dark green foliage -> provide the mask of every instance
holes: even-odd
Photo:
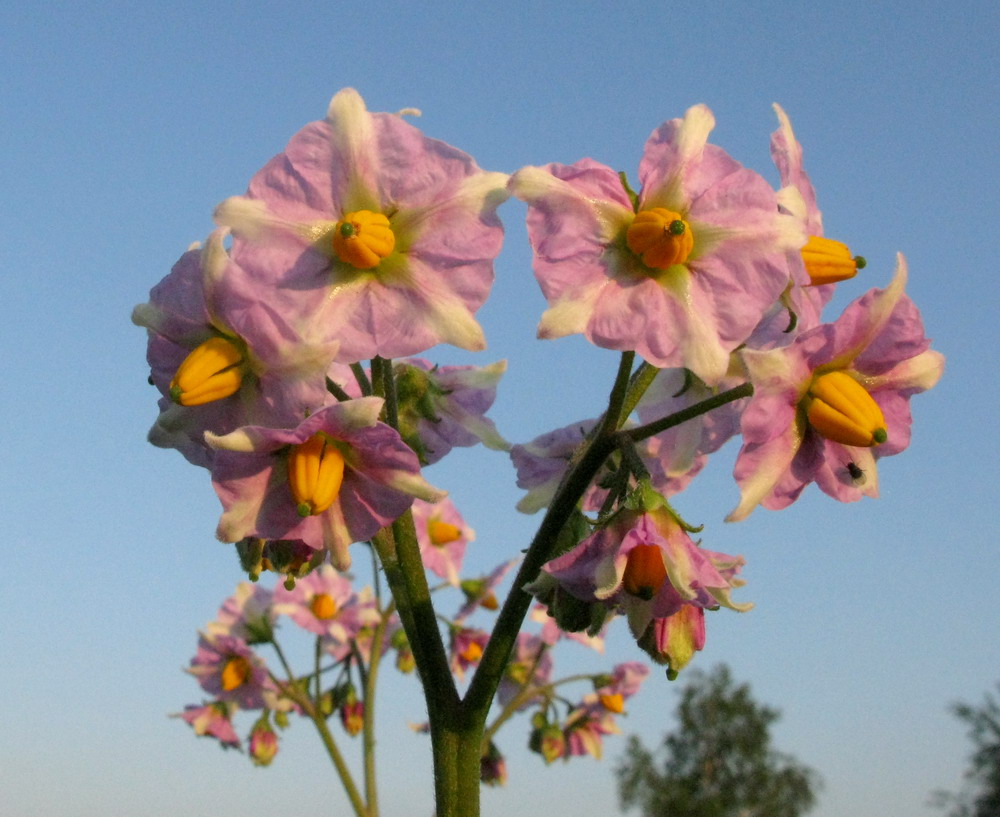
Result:
[[[965,784],[960,793],[936,792],[934,802],[938,807],[950,809],[947,817],[997,817],[1000,813],[1000,706],[992,695],[987,694],[983,705],[977,708],[965,703],[957,703],[951,708],[954,715],[967,724],[969,737],[975,747],[970,759],[970,766],[964,774]],[[996,686],[1000,692],[1000,683]]]
[[[631,736],[626,754],[617,767],[620,801],[623,809],[638,808],[645,817],[797,817],[813,807],[819,780],[815,772],[771,748],[769,726],[781,716],[777,710],[755,703],[747,684],[735,685],[727,667],[722,665],[709,675],[693,671],[682,691],[677,711],[678,727],[666,735],[656,755],[645,748],[639,739]]]

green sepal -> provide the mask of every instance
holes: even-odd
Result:
[[[624,190],[632,205],[633,211],[637,213],[639,209],[639,201],[637,193],[633,190],[628,181],[626,171],[619,171],[618,175]]]

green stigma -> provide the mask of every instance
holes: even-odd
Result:
[[[865,257],[859,255],[855,255],[853,259],[856,265],[857,269],[864,269],[867,264]]]
[[[353,236],[356,231],[354,226],[349,222],[344,222],[340,228],[340,235],[345,238],[349,238]]]
[[[880,444],[884,443],[887,439],[887,432],[885,428],[880,428],[875,430],[872,434],[873,438],[876,443]]]
[[[685,223],[679,219],[674,219],[668,226],[668,230],[671,235],[682,235],[685,231]]]
[[[296,510],[298,515],[303,518],[306,518],[312,515],[313,511],[311,504],[307,502],[302,502],[297,505]]]

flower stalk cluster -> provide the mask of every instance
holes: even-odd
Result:
[[[531,711],[528,746],[546,762],[599,752],[649,670],[629,661],[607,673],[552,680],[552,650],[561,638],[598,646],[615,617],[624,618],[637,647],[674,679],[705,645],[707,612],[751,609],[742,597],[744,557],[709,550],[679,511],[683,491],[729,439],[742,438],[733,473],[738,499],[727,520],[744,520],[755,508],[786,508],[812,483],[842,503],[879,495],[878,461],[907,449],[911,438],[910,398],[936,384],[944,368],[905,289],[909,269],[901,254],[889,285],[860,295],[833,321],[822,314],[836,286],[850,286],[867,263],[840,240],[828,237],[790,120],[780,106],[770,151],[782,183],[778,190],[708,140],[716,119],[704,104],[656,127],[646,142],[634,190],[625,174],[591,159],[524,167],[511,175],[483,170],[466,153],[425,135],[400,114],[369,112],[356,90],[336,93],[323,120],[308,124],[234,196],[217,205],[213,232],[186,251],[132,317],[148,334],[147,357],[160,408],[148,438],[206,470],[222,508],[215,535],[233,545],[250,580],[277,573],[276,588],[243,583],[202,633],[190,670],[210,699],[181,713],[197,734],[239,747],[232,719],[241,709],[259,712],[246,744],[257,766],[275,762],[282,732],[295,716],[313,722],[358,817],[378,815],[374,744],[375,695],[382,657],[393,651],[397,668],[422,682],[433,754],[438,817],[478,815],[480,783],[501,784],[508,775],[497,732],[520,713]],[[512,446],[487,416],[507,364],[445,366],[421,356],[442,344],[479,352],[486,344],[476,313],[488,297],[504,233],[497,210],[510,195],[525,201],[535,275],[547,303],[537,329],[542,340],[577,334],[620,357],[604,412]],[[505,560],[486,576],[462,576],[462,562],[474,531],[425,472],[456,448],[480,445],[511,457],[525,513],[545,512],[521,559]],[[314,667],[293,672],[274,633],[283,616],[314,637]],[[361,737],[363,781],[354,780],[329,722],[336,714],[347,737]],[[358,549],[372,553],[372,585],[357,588],[351,572]],[[589,692],[572,701],[562,691],[570,681],[589,682]],[[440,593],[461,598],[454,616],[440,614]],[[271,648],[281,672],[273,672],[259,649]],[[539,633],[523,629],[533,603]],[[507,597],[497,591],[519,560]],[[490,631],[474,619],[496,613]]]

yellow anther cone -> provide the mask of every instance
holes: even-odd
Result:
[[[329,594],[323,593],[318,593],[312,599],[310,603],[310,608],[315,617],[320,620],[328,620],[334,618],[338,611],[337,605],[335,601]]]
[[[884,442],[887,438],[885,419],[880,408],[868,392],[852,377],[844,371],[833,371],[822,375],[814,380],[808,391],[806,413],[810,425],[825,438],[850,446],[871,447]]]
[[[626,233],[626,243],[630,250],[640,256],[645,265],[653,269],[666,269],[673,265],[685,263],[692,250],[694,242],[694,237],[690,227],[680,214],[665,208],[652,208],[638,212]]]
[[[221,674],[221,681],[222,689],[227,692],[233,691],[244,684],[249,678],[252,672],[252,668],[248,660],[241,656],[233,656],[226,661]]]
[[[342,220],[338,221],[333,232],[332,241],[334,251],[339,259],[358,269],[372,269],[378,266],[395,248],[395,237],[388,219],[384,214],[365,210],[346,213]]]
[[[436,519],[432,519],[428,525],[428,533],[432,544],[436,546],[441,546],[458,540],[461,536],[461,530],[455,525]]]
[[[655,545],[638,545],[629,552],[623,576],[623,586],[626,592],[643,599],[651,599],[667,579],[667,574],[662,551]]]
[[[299,514],[304,517],[321,513],[329,508],[337,498],[342,484],[345,464],[343,456],[335,444],[325,434],[317,433],[301,444],[293,446],[289,454],[288,473],[291,491]]]
[[[823,237],[811,236],[800,252],[812,285],[830,284],[849,279],[855,276],[859,267],[859,260],[852,255],[847,245],[841,242]],[[860,266],[865,266],[862,259]]]
[[[231,341],[221,337],[214,337],[196,347],[182,362],[170,384],[170,396],[173,401],[184,406],[200,405],[227,397],[239,390],[243,377],[243,352]]]

